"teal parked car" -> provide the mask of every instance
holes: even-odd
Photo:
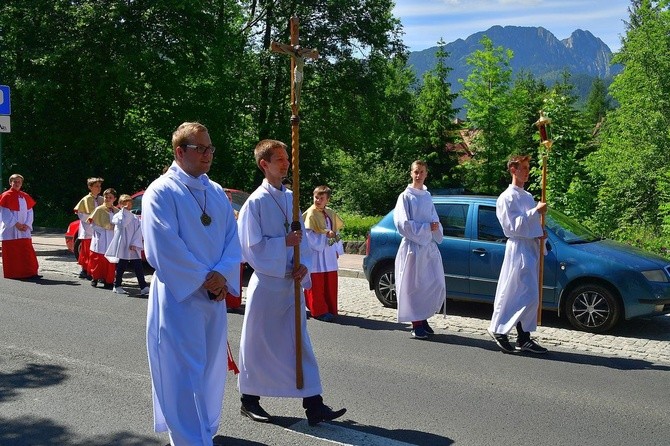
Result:
[[[546,217],[547,241],[543,286],[543,309],[557,312],[579,330],[597,333],[606,332],[622,320],[670,313],[670,260],[609,240],[600,239],[578,222],[557,211],[550,209]],[[495,197],[460,195],[432,196],[444,231],[444,239],[440,246],[443,262],[448,299],[493,303],[498,278],[504,255],[506,239],[495,215]],[[384,306],[395,308],[397,304],[394,280],[394,261],[401,238],[394,225],[392,211],[373,227],[368,234],[363,269],[371,289]]]

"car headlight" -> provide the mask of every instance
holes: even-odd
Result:
[[[668,277],[664,270],[660,269],[656,270],[641,271],[645,278],[648,280],[652,282],[669,282]]]

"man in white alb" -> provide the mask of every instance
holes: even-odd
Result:
[[[150,287],[147,320],[147,344],[154,402],[154,429],[158,432],[168,432],[172,446],[211,446],[219,424],[228,364],[226,294],[240,292],[239,266],[241,259],[235,216],[223,188],[206,175],[210,168],[214,151],[207,129],[201,123],[187,122],[180,125],[172,135],[174,162],[166,172],[148,187],[143,197],[142,228],[146,258],[155,271]]]
[[[307,330],[304,297],[301,291],[301,295],[302,359],[304,383],[301,389],[296,389],[295,302],[295,281],[300,280],[304,289],[311,287],[309,271],[311,255],[302,256],[299,268],[294,272],[293,258],[294,246],[299,245],[302,253],[309,253],[307,239],[302,237],[303,225],[301,220],[299,229],[291,227],[293,193],[282,185],[282,179],[287,175],[289,161],[285,143],[274,140],[263,140],[257,144],[254,153],[257,165],[266,176],[262,184],[249,197],[239,213],[238,228],[243,257],[254,269],[247,291],[247,298],[240,347],[238,384],[241,395],[241,413],[255,421],[268,423],[272,418],[260,405],[260,396],[302,398],[309,426],[339,418],[347,409],[334,411],[323,403],[319,370]]]
[[[536,353],[546,353],[547,349],[541,346],[530,338],[530,332],[537,329],[537,314],[539,302],[539,262],[540,244],[545,240],[540,216],[548,210],[545,202],[536,203],[531,194],[524,190],[524,185],[528,180],[530,169],[529,164],[530,156],[512,156],[506,165],[512,177],[512,182],[498,198],[496,204],[496,214],[507,239],[504,258],[496,291],[493,314],[488,331],[499,347],[505,353],[512,353],[518,350]],[[518,334],[515,348],[510,343],[507,335],[515,326]]]

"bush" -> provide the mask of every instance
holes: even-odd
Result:
[[[68,212],[57,205],[46,202],[38,202],[34,209],[34,221],[33,225],[36,227],[43,227],[53,229],[60,229],[64,234],[70,222],[77,219],[76,213],[75,215],[73,211]]]
[[[670,259],[670,238],[666,235],[664,235],[649,226],[637,225],[639,226],[624,227],[620,228],[609,236],[620,242],[643,250]]]
[[[364,241],[368,232],[372,226],[379,222],[382,217],[376,216],[363,216],[355,214],[343,213],[338,213],[343,220],[345,225],[340,234],[342,239],[348,241]]]

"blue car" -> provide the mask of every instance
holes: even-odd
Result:
[[[597,333],[606,332],[623,319],[670,313],[670,262],[664,258],[612,241],[599,238],[579,223],[559,212],[550,209],[546,216],[547,252],[544,262],[543,309],[557,312],[579,330]],[[497,219],[495,209],[496,197],[451,195],[432,197],[444,231],[444,240],[439,246],[442,256],[448,299],[493,303],[498,279],[504,255],[506,239]],[[384,306],[393,308],[397,306],[394,279],[394,261],[401,239],[394,225],[392,211],[369,231],[363,268],[370,287]]]

